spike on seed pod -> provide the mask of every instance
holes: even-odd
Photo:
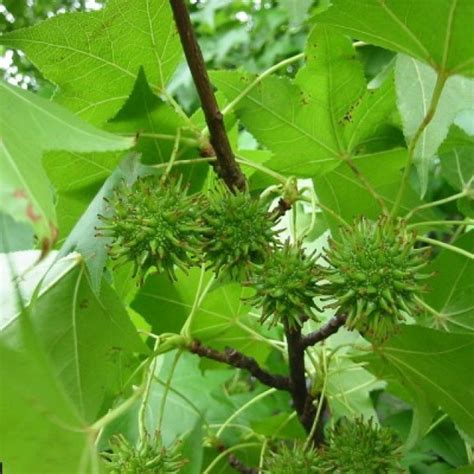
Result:
[[[291,444],[282,442],[266,456],[263,468],[263,474],[306,474],[323,472],[317,468],[321,463],[320,457],[317,451],[311,448],[305,449],[303,442],[297,441]]]
[[[396,474],[404,472],[400,466],[400,444],[394,432],[390,429],[378,426],[371,419],[365,422],[361,417],[351,421],[346,418],[341,419],[329,432],[328,439],[328,445],[319,452],[322,461],[319,465],[319,470],[313,472],[323,472],[357,474],[361,473],[368,474]]]
[[[120,434],[112,436],[109,442],[110,450],[106,452],[100,454],[106,462],[107,470],[108,474],[176,474],[181,472],[182,468],[188,461],[182,457],[181,450],[181,443],[178,441],[166,448],[163,446],[160,434],[157,431],[154,436],[145,435],[145,439],[141,440],[138,446],[132,445],[124,436]]]
[[[315,259],[314,254],[306,255],[300,245],[292,245],[287,241],[281,249],[277,249],[269,255],[262,265],[254,265],[252,273],[245,285],[253,287],[255,291],[255,295],[247,300],[251,303],[262,308],[261,323],[269,320],[271,325],[286,321],[290,327],[297,327],[302,325],[301,315],[311,316],[314,309],[318,309],[314,300],[320,293],[317,283],[318,279],[314,270],[315,266]]]
[[[274,246],[278,245],[277,238],[278,231],[273,229],[278,219],[268,212],[269,201],[252,197],[247,191],[234,194],[224,187],[220,185],[210,196],[208,205],[202,216],[203,234],[205,238],[203,249],[210,266],[219,275],[226,275],[233,279],[238,279],[246,276],[252,263],[261,263]]]
[[[328,267],[319,266],[319,272],[324,281],[320,288],[322,294],[335,300],[330,306],[348,314],[346,325],[349,329],[356,329],[364,335],[372,337],[374,341],[381,342],[398,329],[397,325],[407,315],[414,315],[419,311],[418,295],[424,291],[424,286],[419,283],[431,275],[420,273],[427,264],[427,253],[414,248],[416,235],[408,230],[405,223],[401,218],[391,222],[386,216],[382,216],[375,222],[362,218],[355,221],[351,231],[344,229],[341,233],[341,240],[337,242],[330,240],[324,259],[329,263]]]
[[[164,181],[157,176],[147,176],[138,179],[130,188],[124,182],[116,188],[109,202],[110,215],[98,217],[104,224],[96,229],[105,237],[110,238],[109,253],[112,259],[134,262],[134,272],[139,275],[142,282],[146,274],[152,268],[159,272],[166,272],[171,279],[175,279],[174,268],[177,263],[184,270],[198,262],[200,245],[189,243],[200,240],[199,233],[189,230],[199,219],[197,196],[186,196],[186,190],[181,184],[181,180],[172,180]]]

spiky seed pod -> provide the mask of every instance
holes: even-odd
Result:
[[[286,443],[281,443],[276,450],[270,453],[265,459],[263,473],[266,474],[311,474],[324,472],[320,469],[321,461],[318,452],[313,449],[304,450],[304,444],[298,441],[290,445]]]
[[[420,272],[427,263],[426,249],[414,249],[416,235],[408,230],[404,221],[400,219],[393,221],[382,215],[375,223],[362,217],[355,222],[351,229],[341,229],[341,241],[331,240],[329,249],[324,257],[330,267],[319,267],[321,277],[328,282],[321,286],[321,292],[335,302],[328,307],[336,307],[338,311],[347,313],[347,327],[368,335],[376,341],[382,341],[396,330],[396,325],[405,319],[405,314],[414,315],[419,309],[416,297],[426,289],[421,282],[430,276]]]
[[[164,182],[156,175],[140,178],[129,188],[123,182],[114,192],[113,198],[109,201],[112,211],[110,216],[99,216],[104,224],[98,228],[99,235],[113,239],[108,251],[112,258],[133,262],[135,275],[138,271],[143,277],[152,266],[159,272],[166,272],[171,279],[176,279],[175,266],[185,270],[196,262],[196,256],[201,246],[198,221],[198,205],[193,197],[186,196],[186,191],[179,180],[171,180]]]
[[[394,432],[387,428],[376,426],[372,419],[365,423],[361,417],[352,421],[343,418],[329,433],[328,440],[329,444],[320,453],[322,460],[323,472],[338,474],[395,474],[403,472],[400,466],[401,455],[399,450],[400,444]]]
[[[202,217],[205,237],[204,250],[210,266],[218,274],[227,275],[234,279],[238,279],[246,275],[252,262],[257,263],[262,262],[273,246],[277,245],[276,236],[278,232],[273,228],[276,223],[277,218],[268,211],[269,201],[251,197],[248,192],[233,193],[220,185],[209,197],[209,204]]]
[[[261,323],[270,320],[270,325],[274,325],[280,322],[286,322],[290,328],[294,328],[302,325],[302,315],[309,317],[313,316],[312,310],[317,308],[314,298],[320,294],[317,284],[318,279],[314,270],[315,266],[314,254],[307,255],[300,245],[292,245],[287,241],[281,249],[277,249],[269,255],[262,265],[254,265],[249,281],[245,282],[245,286],[251,286],[255,291],[255,295],[247,300],[256,306],[260,306],[262,310]]]
[[[102,453],[102,457],[106,461],[106,465],[110,474],[174,474],[179,473],[187,461],[182,456],[180,452],[180,443],[178,442],[167,448],[163,447],[159,433],[157,433],[151,438],[148,434],[145,439],[141,441],[138,447],[133,445],[121,434],[112,436],[109,443],[112,452],[106,452]]]

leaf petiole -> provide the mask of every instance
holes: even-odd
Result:
[[[448,78],[447,73],[438,72],[437,78],[431,99],[430,105],[424,117],[415,133],[409,143],[407,161],[402,177],[400,185],[391,213],[392,218],[396,216],[399,210],[409,178],[414,157],[415,150],[419,140],[427,126],[430,124],[435,114],[445,84]]]
[[[464,189],[463,191],[442,199],[423,204],[412,209],[404,218],[405,220],[409,220],[413,215],[421,210],[439,206],[440,205],[457,200],[468,195],[467,189]]]
[[[474,261],[474,254],[467,251],[459,247],[454,246],[438,240],[432,239],[428,237],[422,236],[418,236],[415,238],[419,241],[434,245],[453,252],[464,256]]]

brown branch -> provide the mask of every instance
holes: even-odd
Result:
[[[229,465],[239,472],[243,474],[258,474],[258,469],[249,467],[242,462],[238,458],[235,454],[231,453],[227,456]],[[222,442],[218,441],[216,447],[220,453],[224,452],[227,449]]]
[[[206,346],[202,345],[199,341],[195,340],[188,345],[187,349],[191,352],[200,356],[204,357],[242,369],[246,370],[257,379],[265,385],[279,389],[289,391],[290,389],[290,382],[288,377],[272,374],[261,368],[254,358],[247,356],[236,350],[231,348],[226,348],[222,353],[216,350]]]
[[[316,331],[308,334],[301,337],[300,343],[303,350],[310,346],[322,341],[338,331],[345,323],[347,318],[347,314],[338,314],[331,319],[324,325]]]
[[[276,207],[274,211],[273,211],[275,216],[279,218],[283,216],[287,211],[291,209],[292,206],[290,202],[289,202],[283,198],[280,198]]]
[[[171,6],[183,49],[200,99],[210,136],[210,141],[217,159],[215,170],[231,190],[243,190],[245,186],[245,177],[234,157],[226,131],[223,116],[219,109],[205,65],[204,59],[195,34],[184,0],[170,0]]]
[[[289,369],[291,388],[291,393],[294,407],[298,415],[300,420],[307,432],[311,430],[312,421],[303,417],[308,399],[309,395],[306,383],[304,353],[304,349],[301,343],[301,327],[290,327],[285,320],[285,333],[287,341],[287,345]]]

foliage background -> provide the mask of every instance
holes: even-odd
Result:
[[[33,290],[54,258],[45,259],[21,284],[2,287],[0,366],[4,388],[1,395],[2,425],[9,427],[9,437],[22,442],[8,443],[8,456],[16,457],[24,445],[32,446],[16,469],[26,473],[40,452],[48,452],[51,463],[77,473],[79,460],[92,466],[96,463],[94,439],[79,428],[99,422],[109,409],[131,400],[127,410],[102,431],[99,448],[105,448],[108,435],[118,430],[135,440],[141,399],[133,396],[132,386],[142,383],[136,370],[154,345],[136,333],[135,327],[158,334],[179,332],[198,293],[202,298],[191,333],[219,350],[231,343],[277,373],[284,371],[281,332],[259,327],[254,310],[238,303],[243,290],[237,285],[206,287],[211,276],[196,270],[173,286],[162,276],[151,276],[139,291],[131,279],[129,266],[111,271],[102,279],[104,253],[90,237],[104,195],[122,178],[132,179],[144,171],[132,156],[121,162],[126,142],[104,144],[105,137],[97,133],[83,148],[80,135],[71,134],[69,142],[58,145],[62,152],[37,144],[45,152],[42,162],[54,190],[61,256],[74,249],[85,257],[87,268],[73,254],[56,263],[44,282],[39,296]],[[363,339],[343,330],[312,354],[326,373],[327,391],[335,417],[377,413],[380,423],[395,428],[407,444],[406,465],[412,473],[471,472],[474,401],[472,377],[474,310],[472,306],[474,266],[464,255],[435,247],[432,268],[436,273],[425,301],[430,308],[416,326],[408,326],[385,347],[382,356],[348,347],[365,345]],[[158,358],[149,404],[159,408],[146,414],[146,426],[159,426],[166,444],[186,433],[185,452],[192,460],[185,472],[201,472],[217,455],[208,442],[209,433],[218,433],[225,445],[251,444],[238,452],[248,464],[258,465],[262,439],[272,436],[290,439],[305,436],[292,415],[287,394],[270,392],[239,372],[175,351]],[[213,0],[191,3],[192,18],[209,68],[223,104],[233,99],[248,81],[277,63],[303,51],[312,27],[328,3],[290,0],[263,2]],[[310,74],[319,73],[317,62],[298,75],[304,63],[302,58],[284,67],[241,101],[227,120],[233,145],[244,158],[268,165],[274,172],[315,179],[318,199],[348,219],[361,213],[375,218],[380,207],[352,177],[349,167],[340,166],[321,175],[320,164],[309,163],[303,154],[315,141],[278,144],[279,133],[266,133],[268,126],[281,127],[275,116],[283,117],[292,99],[293,84],[298,84],[309,99],[320,92]],[[396,91],[383,85],[386,108],[372,121],[384,123],[375,140],[360,139],[353,159],[383,200],[391,204],[399,186],[399,171],[406,157],[401,149],[418,124],[428,103],[420,103],[420,89],[430,95],[436,78],[432,69],[413,58],[426,59],[407,39],[406,56],[397,55],[387,44],[361,44],[355,51],[361,66],[358,85],[381,84],[386,77],[395,76]],[[473,174],[473,73],[465,67],[464,76],[452,76],[440,103],[441,111],[424,141],[434,150],[410,177],[410,188],[402,207],[405,212],[429,202],[442,202],[416,214],[414,221],[460,220],[474,217],[472,196],[463,193]],[[111,132],[130,136],[150,120],[171,137],[183,122],[152,90],[150,70],[140,74],[124,107],[107,123],[85,113],[82,118]],[[62,12],[100,9],[102,2],[4,0],[0,8],[0,33],[11,32]],[[50,67],[40,52],[30,51],[29,58],[5,43],[1,63],[6,80],[45,98],[53,98],[56,87],[41,74]],[[0,214],[0,251],[9,252],[39,248],[30,225],[10,218],[11,209]],[[181,60],[167,88],[199,129],[204,122],[187,67]],[[474,252],[473,231],[468,227],[426,225],[420,228],[427,236],[469,252]],[[173,145],[168,141],[143,137],[136,148],[148,163],[165,161]],[[320,212],[307,240],[308,248],[322,249],[328,227],[337,235],[337,226],[330,214]],[[357,84],[344,83],[344,66],[336,71],[340,88],[329,97],[337,97],[339,113],[356,93]],[[259,191],[276,182],[260,171],[245,167],[253,190]],[[26,253],[14,256],[15,274],[29,269],[36,256]],[[194,166],[189,173],[196,190],[208,179],[206,166]],[[296,232],[304,230],[312,218],[309,207],[299,206]],[[10,298],[18,289],[29,304],[18,310]],[[436,59],[440,48],[435,39],[425,36],[431,55]],[[45,422],[45,414],[53,414],[73,430],[65,430],[58,424]],[[334,54],[344,50],[343,42],[328,33]],[[1,257],[3,276],[10,278],[10,264],[5,253]],[[194,159],[196,151],[184,146],[179,159]],[[217,463],[215,472],[234,472],[223,459]],[[17,311],[31,314],[32,325],[24,324]],[[441,31],[442,20],[435,15],[431,29]],[[156,305],[173,318],[156,318]],[[415,31],[425,19],[419,14],[412,23]],[[143,103],[151,104],[150,115],[142,116]],[[383,30],[383,19],[367,18]],[[296,132],[306,118],[290,123]],[[366,18],[367,12],[356,10],[355,18]],[[77,111],[76,103],[64,101],[65,106]],[[34,385],[36,404],[27,390]],[[466,36],[465,24],[454,26]],[[326,356],[337,348],[337,356],[327,360]],[[352,78],[358,67],[347,66]],[[329,13],[327,24],[338,23]],[[45,358],[43,347],[53,347]]]

